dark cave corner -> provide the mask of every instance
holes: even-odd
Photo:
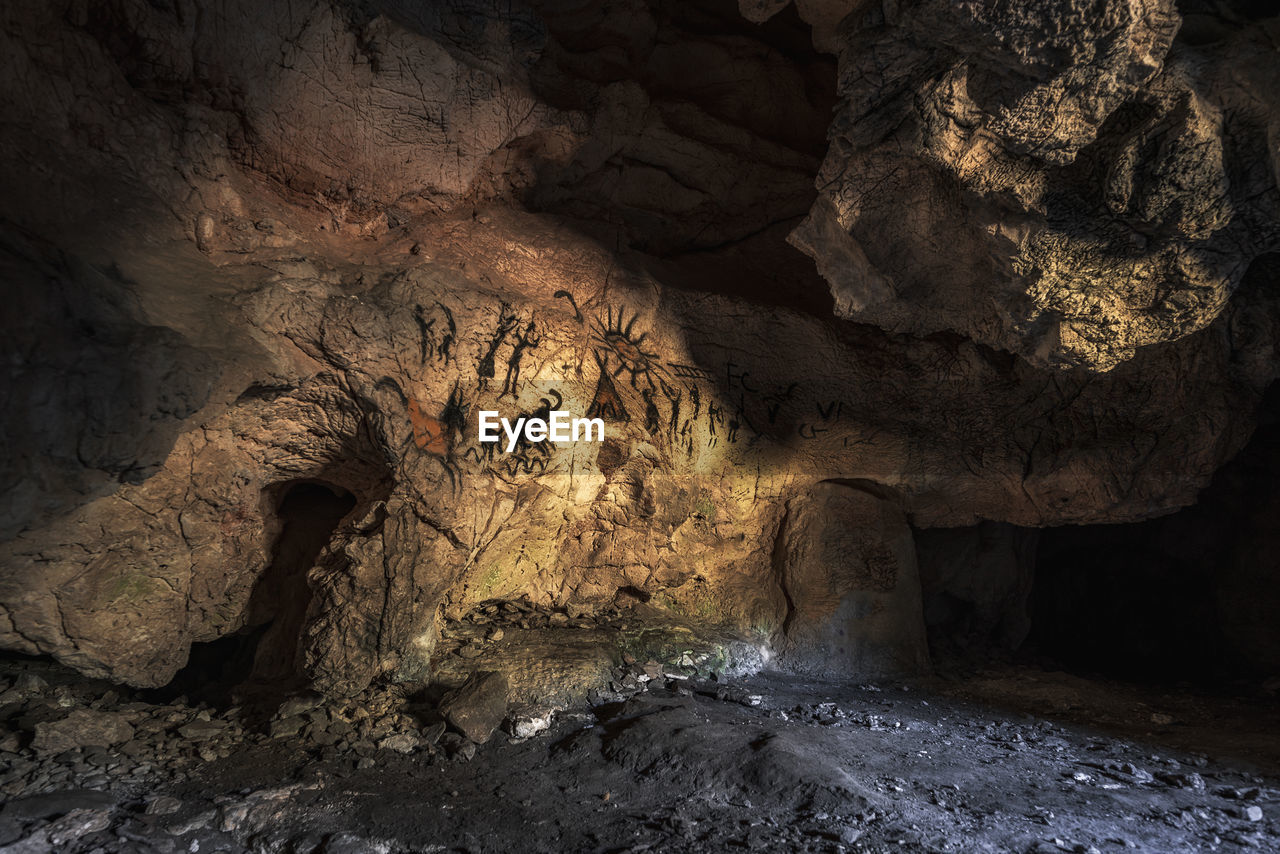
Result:
[[[1262,404],[1257,431],[1238,455],[1220,470],[1195,504],[1167,516],[1136,523],[1057,527],[1039,530],[989,522],[969,528],[916,531],[930,652],[941,674],[962,677],[991,662],[1017,663],[1128,682],[1210,690],[1251,689],[1280,675],[1280,625],[1273,618],[1280,605],[1280,388],[1272,384]]]
[[[357,497],[349,491],[326,481],[309,479],[277,484],[266,492],[266,505],[274,508],[279,525],[271,563],[259,579],[249,600],[247,625],[241,630],[216,640],[192,645],[187,665],[156,696],[165,700],[182,695],[225,707],[235,703],[269,706],[288,694],[307,687],[297,659],[299,641],[312,595],[306,576],[340,524],[357,506]]]

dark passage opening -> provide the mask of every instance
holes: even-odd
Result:
[[[276,543],[273,562],[258,583],[250,602],[251,623],[266,626],[257,647],[250,676],[252,681],[266,685],[293,687],[300,678],[297,656],[299,639],[311,595],[306,576],[342,519],[355,507],[356,499],[352,494],[338,487],[318,482],[298,482],[287,487],[281,499],[278,512],[283,527]]]
[[[1195,504],[1172,514],[1139,523],[1058,527],[1039,530],[989,522],[969,528],[921,530],[915,534],[931,653],[940,672],[958,671],[1002,659],[1130,681],[1220,687],[1238,681],[1251,682],[1280,674],[1280,625],[1273,616],[1280,610],[1280,386],[1273,385],[1263,402],[1255,434],[1238,455],[1217,473]]]
[[[1168,523],[1157,521],[1139,524],[1064,528],[1045,531],[1037,560],[1030,642],[1041,654],[1071,670],[1083,670],[1139,682],[1213,681],[1243,675],[1241,658],[1231,655],[1215,599],[1217,560],[1205,561],[1199,549],[1182,550]]]
[[[274,547],[272,562],[259,580],[251,596],[247,624],[241,631],[211,642],[193,644],[188,663],[161,692],[168,697],[187,695],[220,705],[233,703],[233,694],[279,694],[305,687],[298,660],[298,645],[311,596],[306,577],[342,519],[355,508],[356,497],[343,488],[323,482],[307,480],[278,485],[269,494],[281,525]]]
[[[1139,681],[1214,683],[1280,673],[1280,624],[1273,618],[1280,606],[1280,387],[1272,385],[1262,405],[1256,433],[1238,455],[1217,473],[1194,505],[1167,516],[1135,524],[1067,527],[1043,531],[1036,559],[1031,641],[1037,650],[1067,665]]]

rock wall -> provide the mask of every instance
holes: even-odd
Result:
[[[620,17],[469,1],[431,12],[404,4],[84,3],[10,3],[0,13],[1,101],[9,118],[0,141],[12,188],[0,202],[3,268],[16,309],[4,315],[6,467],[0,585],[0,644],[134,685],[164,685],[184,663],[190,646],[254,626],[253,592],[270,566],[282,526],[279,502],[292,484],[319,480],[356,500],[309,572],[296,656],[305,676],[328,693],[356,693],[377,678],[427,679],[441,621],[490,598],[526,595],[541,606],[602,605],[638,596],[675,619],[719,625],[826,667],[871,667],[864,644],[838,651],[829,603],[853,638],[880,633],[858,616],[858,571],[804,558],[846,538],[896,555],[904,585],[914,563],[899,546],[903,530],[996,521],[1028,526],[1144,519],[1185,505],[1249,436],[1257,403],[1275,373],[1275,289],[1235,287],[1273,237],[1274,161],[1251,159],[1270,127],[1266,64],[1249,61],[1272,31],[1230,22],[1214,48],[1178,42],[1178,14],[1161,4],[1108,4],[1104,27],[1079,27],[1074,5],[1053,3],[1033,15],[924,4],[847,20],[837,34],[809,31],[807,4],[757,26],[718,4],[628,4]],[[477,411],[532,415],[557,408],[605,419],[608,442],[559,446],[524,443],[508,455],[476,440]],[[822,521],[800,522],[831,480],[867,485],[879,503]],[[1117,206],[1106,217],[1079,197],[1108,162]],[[835,308],[815,297],[814,264],[782,240],[812,205],[795,236],[831,284]],[[814,146],[837,88],[841,95],[822,166]],[[888,619],[918,665],[918,612],[911,625]],[[961,58],[950,45],[981,30],[980,50]],[[1071,118],[1055,124],[1039,105],[1053,101]],[[1162,309],[1133,296],[1152,282]],[[921,30],[926,12],[947,26]]]
[[[846,20],[840,41],[840,102],[814,208],[791,240],[814,258],[836,297],[837,314],[923,335],[947,329],[1020,355],[1038,365],[1109,370],[1144,347],[1185,337],[1216,319],[1255,256],[1275,249],[1279,241],[1275,98],[1280,69],[1274,61],[1275,23],[1243,27],[1207,39],[1177,38],[1182,22],[1172,0],[1116,0],[1099,4],[1064,0],[1021,8],[928,0],[862,10]]]
[[[921,588],[913,533],[896,502],[847,484],[823,482],[788,503],[788,512],[778,545],[784,589],[790,606],[785,627],[788,644],[782,659],[788,667],[827,676],[854,674],[875,676],[925,673],[929,661],[921,599]]]
[[[965,528],[939,528],[917,531],[915,540],[922,588],[925,621],[932,644],[950,651],[976,650],[983,653],[993,646],[1013,651],[1022,645],[1032,628],[1032,595],[1036,574],[1040,530],[989,521]]]

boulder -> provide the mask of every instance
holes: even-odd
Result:
[[[128,741],[134,736],[134,729],[123,714],[85,709],[77,709],[58,721],[37,723],[34,729],[33,748],[39,751],[57,753],[73,749],[94,746],[108,747]]]
[[[506,677],[501,672],[481,671],[473,674],[460,686],[448,695],[439,708],[447,721],[467,738],[478,744],[486,743],[507,715],[508,685]]]
[[[855,486],[823,482],[790,503],[782,534],[782,581],[790,606],[784,626],[786,644],[778,662],[783,667],[821,675],[860,678],[919,674],[927,670],[929,661],[913,533],[897,503]]]

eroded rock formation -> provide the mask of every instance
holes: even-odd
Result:
[[[294,658],[302,675],[326,693],[355,694],[379,676],[428,680],[442,624],[496,598],[591,610],[637,602],[674,622],[714,626],[768,653],[821,659],[862,603],[896,588],[885,657],[850,648],[847,667],[924,663],[912,530],[990,522],[1032,526],[1141,520],[1185,506],[1246,440],[1277,362],[1274,278],[1263,253],[1276,248],[1275,30],[1223,14],[1202,42],[1168,2],[1049,3],[1032,12],[980,4],[906,4],[842,13],[715,4],[633,3],[614,10],[488,3],[149,3],[9,3],[0,14],[6,176],[1,253],[12,310],[5,315],[4,496],[0,644],[137,686],[163,685],[184,665],[191,645],[243,632],[287,612],[258,607],[265,578],[298,596]],[[301,584],[279,568],[283,500],[300,483],[352,499]],[[562,409],[606,421],[604,444],[520,444],[511,454],[476,441],[479,409],[526,416]],[[849,565],[831,573],[806,562],[841,519],[859,528]]]
[[[952,330],[1042,365],[1109,370],[1148,345],[1181,339],[1217,318],[1254,258],[1277,247],[1277,157],[1275,149],[1276,31],[1269,24],[1200,39],[1177,37],[1182,21],[1172,0],[1121,0],[1107,3],[1060,2],[1012,7],[982,3],[929,2],[896,4],[847,23],[840,45],[840,103],[814,209],[792,240],[812,256],[833,287],[837,314],[916,334]]]

